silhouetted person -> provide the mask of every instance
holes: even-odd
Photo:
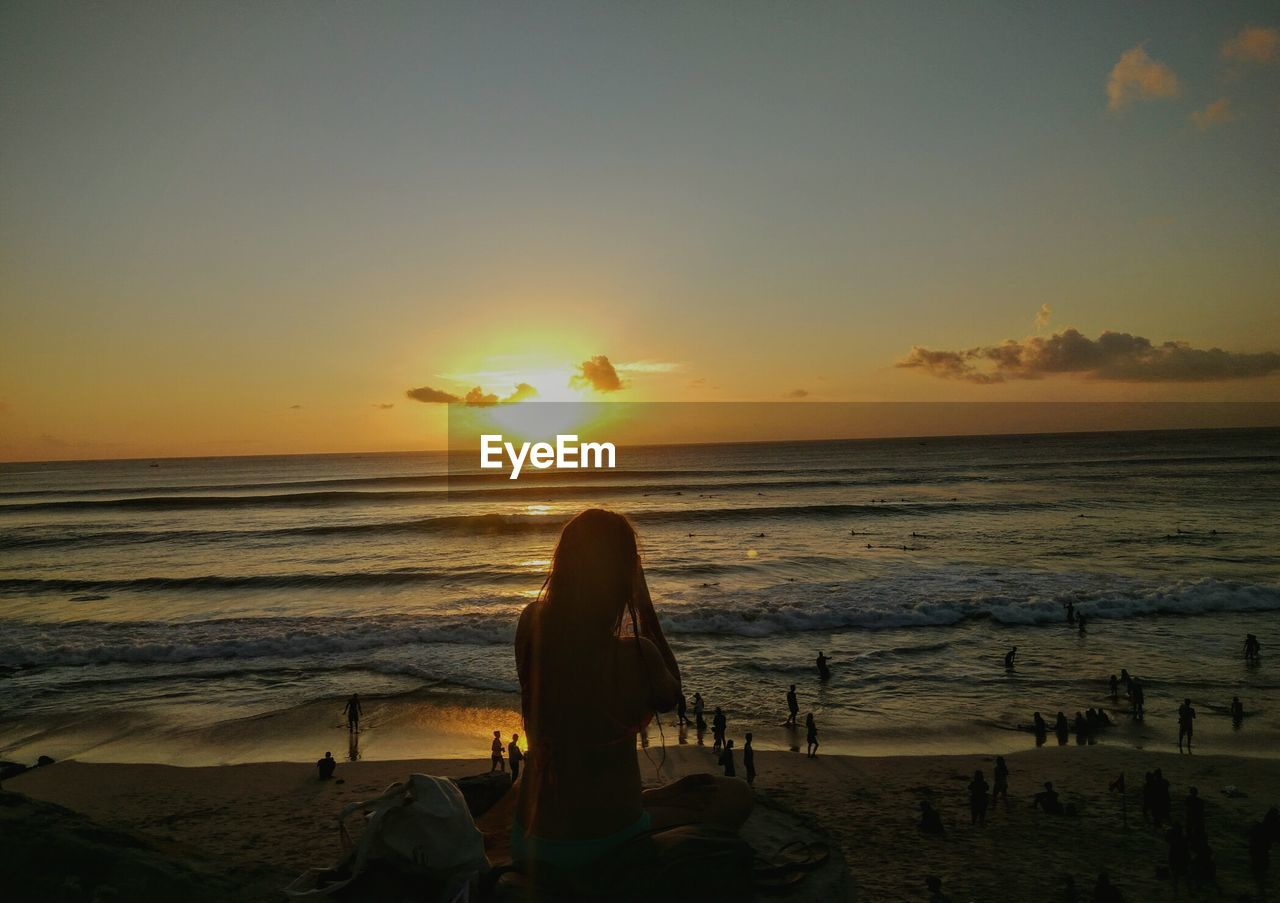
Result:
[[[327,751],[324,756],[316,762],[319,779],[324,780],[330,779],[333,775],[337,764],[331,752]]]
[[[807,757],[816,757],[816,753],[819,746],[818,735],[818,730],[812,713],[807,713],[806,718],[807,744]]]
[[[1234,696],[1230,708],[1230,713],[1233,723],[1233,727],[1237,729],[1241,727],[1244,714],[1243,706],[1238,696]]]
[[[1130,696],[1132,704],[1133,718],[1136,720],[1143,720],[1145,716],[1145,692],[1140,680],[1136,678],[1131,680],[1130,691]]]
[[[944,827],[940,815],[930,802],[923,801],[919,804],[920,812],[920,828],[921,832],[932,835],[944,835]]]
[[[1058,711],[1055,723],[1055,731],[1059,745],[1064,745],[1068,742],[1070,730],[1068,721],[1063,711]]]
[[[1077,744],[1080,745],[1084,744],[1088,733],[1088,727],[1085,717],[1082,712],[1077,711],[1074,718],[1074,730],[1076,737]]]
[[[508,758],[510,766],[512,784],[519,778],[520,769],[524,759],[524,754],[520,748],[519,743],[519,734],[513,734],[512,739],[507,748]]]
[[[1207,838],[1205,818],[1205,803],[1198,793],[1198,788],[1191,786],[1184,804],[1187,840],[1193,846],[1206,842]]]
[[[1171,809],[1170,784],[1163,776],[1161,769],[1156,768],[1152,776],[1152,814],[1154,822],[1157,826],[1171,822]]]
[[[1174,823],[1165,837],[1168,845],[1168,862],[1172,883],[1176,889],[1187,876],[1190,857],[1190,849],[1186,838],[1181,827]]]
[[[952,903],[952,898],[943,893],[942,888],[942,882],[940,878],[936,876],[927,876],[925,880],[926,887],[930,893],[929,899],[929,903]]]
[[[1121,891],[1112,884],[1107,873],[1103,871],[1098,874],[1094,888],[1093,895],[1093,903],[1126,903],[1126,899]]]
[[[1183,741],[1185,737],[1188,753],[1191,749],[1193,729],[1193,724],[1196,714],[1191,705],[1190,699],[1186,698],[1178,711],[1179,738],[1178,743],[1180,752],[1182,749]]]
[[[1122,668],[1120,678],[1121,683],[1124,685],[1127,695],[1130,694],[1132,679],[1127,669]]]
[[[985,825],[986,815],[988,807],[988,793],[990,788],[985,779],[981,770],[976,770],[973,779],[968,786],[969,791],[971,818],[971,825]]]
[[[344,714],[346,715],[348,728],[351,732],[359,730],[359,723],[362,713],[362,707],[359,699],[358,694],[353,694],[347,702],[344,708]]]
[[[718,752],[724,747],[726,736],[727,720],[720,707],[717,706],[714,713],[712,722],[713,736],[714,741],[713,746],[713,752]]]
[[[682,727],[689,726],[691,723],[687,716],[687,702],[684,693],[682,692],[678,695],[677,706],[677,724]]]
[[[1246,661],[1251,661],[1256,660],[1259,656],[1261,645],[1257,638],[1253,633],[1248,633],[1244,645],[1244,653]]]
[[[1045,742],[1048,731],[1047,724],[1038,711],[1033,714],[1033,729],[1035,736],[1037,746],[1042,746]]]
[[[693,700],[693,705],[696,729],[700,734],[705,731],[707,726],[704,718],[705,704],[699,692],[695,692]]]
[[[754,753],[754,749],[752,743],[754,735],[750,732],[746,732],[744,739],[744,745],[742,751],[743,763],[748,785],[753,786],[755,778],[757,774],[755,766]]]
[[[725,777],[736,777],[736,768],[733,753],[733,740],[727,739],[721,752],[718,759],[719,763],[723,768],[723,773]]]
[[[1110,695],[1113,700],[1117,700],[1119,693],[1119,681],[1116,675],[1112,674],[1110,677]]]
[[[1066,620],[1069,625],[1074,625],[1076,622],[1076,618],[1074,608],[1074,604],[1071,602],[1067,602],[1065,607],[1066,609]]]
[[[797,722],[799,711],[798,699],[796,691],[796,685],[792,684],[787,692],[786,697],[789,715],[785,724],[795,726]]]
[[[1054,789],[1052,782],[1043,782],[1044,790],[1035,794],[1033,801],[1033,808],[1039,808],[1048,814],[1059,815],[1064,811],[1058,794]]]
[[[1087,621],[1085,615],[1082,614],[1077,617],[1078,634],[1082,636],[1086,633],[1086,627]]]
[[[993,787],[991,801],[993,807],[998,798],[1003,796],[1007,808],[1009,803],[1008,792],[1008,780],[1009,770],[1003,756],[997,756],[995,762],[993,773]]]
[[[816,658],[816,665],[820,681],[825,682],[829,681],[831,674],[827,664],[828,660],[821,650]]]
[[[1015,660],[1018,647],[1014,646],[1004,655],[1004,665],[1007,670],[1013,670],[1015,666]]]
[[[500,731],[493,731],[493,739],[491,745],[491,773],[495,771],[501,771],[505,772],[506,768],[503,756],[503,744]]]

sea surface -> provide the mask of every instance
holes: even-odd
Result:
[[[1198,708],[1197,743],[1206,751],[1275,756],[1280,737],[1280,431],[1256,430],[677,446],[619,449],[618,470],[494,482],[447,474],[444,453],[143,460],[0,465],[0,759],[61,758],[195,762],[314,757],[345,740],[340,701],[357,690],[367,702],[359,755],[485,754],[489,726],[519,730],[512,641],[517,614],[539,591],[560,526],[575,512],[598,505],[628,514],[639,531],[653,597],[684,672],[686,690],[726,709],[732,737],[753,729],[758,747],[787,748],[798,739],[782,727],[787,684],[798,684],[803,710],[815,712],[825,750],[849,752],[1006,751],[1031,746],[1030,715],[1105,706],[1117,717],[1125,702],[1108,698],[1107,676],[1124,668],[1145,680],[1148,716],[1140,725],[1123,718],[1098,741],[1166,749],[1176,744],[1176,704],[1188,696]],[[1240,651],[1247,631],[1263,642],[1262,662],[1247,666]],[[650,744],[689,742],[665,718]],[[832,681],[820,686],[812,663],[819,650],[831,658]],[[1238,694],[1249,715],[1233,730],[1226,708]],[[1088,619],[1084,635],[1065,623],[1067,602]],[[1017,667],[1007,673],[1001,659],[1016,644]]]

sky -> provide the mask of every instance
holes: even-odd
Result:
[[[6,2],[0,8],[0,460],[395,450],[441,447],[449,398],[660,401],[1263,401],[1280,399],[1280,14],[1276,3],[1081,2],[1077,3],[303,3]]]

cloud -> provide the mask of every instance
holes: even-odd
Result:
[[[1231,352],[1216,348],[1197,349],[1184,342],[1167,342],[1157,345],[1144,337],[1108,331],[1093,341],[1072,328],[1046,338],[1034,337],[1021,341],[1007,340],[1001,344],[958,351],[937,351],[916,346],[896,366],[920,370],[936,377],[986,384],[1070,374],[1090,379],[1129,382],[1200,382],[1255,378],[1280,373],[1280,352],[1245,353]]]
[[[1179,82],[1174,72],[1165,64],[1152,59],[1146,52],[1144,45],[1140,44],[1124,52],[1110,72],[1106,87],[1109,111],[1118,112],[1138,101],[1177,97],[1180,93]]]
[[[475,386],[462,396],[426,386],[406,390],[406,397],[419,402],[433,404],[455,404],[460,403],[472,406],[489,406],[523,401],[538,396],[536,388],[526,383],[519,383],[511,394],[501,399],[496,393],[487,393],[479,386]],[[381,405],[385,409],[394,405]]]
[[[1234,37],[1225,42],[1221,51],[1224,58],[1238,63],[1264,65],[1280,62],[1280,29],[1255,26],[1251,26],[1243,29]]]
[[[634,373],[663,373],[672,372],[680,369],[682,365],[676,362],[645,360],[616,364],[616,369],[621,372]]]
[[[290,410],[300,410],[304,407],[300,404],[294,404],[290,406]]]
[[[1047,303],[1043,303],[1038,310],[1034,320],[1035,328],[1037,332],[1041,332],[1049,325],[1052,314],[1052,307]]]
[[[387,410],[392,409],[395,407],[394,403],[375,403],[373,406],[374,408],[382,410]]]
[[[579,371],[570,377],[570,386],[577,388],[590,388],[597,392],[604,393],[613,392],[624,388],[624,384],[606,355],[597,355],[579,365]]]
[[[810,394],[808,391],[802,388],[796,388],[786,393],[785,397],[793,399],[801,399],[809,396]]]
[[[1202,110],[1193,111],[1190,115],[1192,122],[1199,130],[1204,131],[1214,126],[1234,120],[1235,116],[1228,97],[1221,97],[1211,103]]]

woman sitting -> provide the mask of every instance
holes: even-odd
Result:
[[[632,839],[653,830],[693,823],[737,830],[750,812],[751,798],[746,782],[704,774],[692,775],[659,789],[642,792],[636,749],[637,734],[657,712],[672,711],[681,695],[680,670],[660,627],[642,571],[635,532],[624,516],[593,508],[575,517],[563,530],[541,596],[523,611],[517,628],[515,651],[522,696],[522,709],[531,755],[522,779],[512,831],[512,855],[515,862],[537,861],[572,870],[596,863]]]

